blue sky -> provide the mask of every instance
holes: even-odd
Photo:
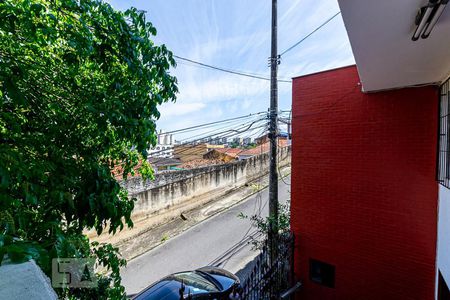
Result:
[[[269,76],[267,62],[270,52],[271,0],[129,0],[109,0],[113,7],[122,10],[132,6],[147,11],[147,18],[157,29],[158,33],[154,40],[156,44],[165,44],[174,54],[220,67]],[[266,110],[269,105],[269,82],[225,73],[199,67],[180,61],[177,67],[170,71],[178,78],[180,92],[176,103],[165,104],[160,107],[161,117],[157,124],[158,128],[166,131]],[[353,64],[354,60],[343,22],[340,15],[297,47],[284,55],[279,70],[279,78],[284,79],[328,69]],[[280,53],[292,45],[337,12],[339,8],[336,0],[278,0],[278,48]],[[279,108],[291,109],[291,83],[279,83]]]

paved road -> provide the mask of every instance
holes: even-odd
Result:
[[[176,272],[195,269],[212,263],[235,273],[245,267],[253,258],[256,254],[247,243],[240,243],[255,231],[248,220],[237,218],[240,212],[250,216],[261,212],[262,217],[268,215],[268,189],[264,190],[227,210],[204,221],[148,252],[132,260],[121,272],[123,283],[128,294],[135,294],[150,284],[167,275]],[[290,187],[280,180],[279,185],[279,192],[280,202],[290,198]],[[283,180],[290,183],[290,176]],[[240,247],[233,247],[242,244],[244,245]],[[224,255],[231,251],[231,255]]]

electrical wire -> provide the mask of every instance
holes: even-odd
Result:
[[[188,142],[185,142],[181,145],[191,145],[191,147],[187,147],[187,148],[182,150],[178,153],[176,154],[180,154],[188,151],[196,146],[196,144],[206,139],[207,139],[219,136],[223,138],[224,137],[229,137],[234,135],[239,134],[251,129],[254,125],[266,119],[259,119],[257,120],[256,120],[240,124],[240,127],[236,128],[237,127],[233,126],[233,129],[229,129],[219,132],[214,132],[216,133],[210,135],[204,136],[204,133],[201,134],[201,137],[193,140],[189,140]],[[163,149],[165,150],[160,150],[149,154],[148,157],[155,157],[156,154],[162,153],[167,151],[167,149]],[[258,126],[252,129],[260,128],[267,125],[264,124],[263,126]]]
[[[285,185],[290,186],[291,184],[286,182],[281,172],[280,167],[280,161],[282,161],[286,159],[289,155],[288,152],[285,157],[280,159],[281,155],[281,151],[278,151],[277,156],[278,161],[277,162],[277,168],[279,175],[280,173],[280,178]],[[290,110],[289,113],[289,115],[287,119],[288,120],[287,123],[291,123],[292,117],[291,119],[292,110]],[[290,139],[289,135],[288,137],[288,141]]]
[[[260,137],[266,133],[267,129],[267,127],[260,130],[257,132],[255,131],[259,128],[255,128],[249,131],[246,135],[242,136],[242,140],[243,139],[254,137]],[[266,119],[261,120],[266,122],[267,125],[268,120]]]
[[[262,193],[261,188],[258,192],[258,196],[257,197],[259,198],[258,205],[259,203],[258,214],[259,219],[261,216],[262,210],[264,209],[265,205],[263,207],[262,202]],[[262,177],[260,177],[259,180],[259,187],[263,186],[262,185]],[[261,147],[260,155],[264,154],[263,153],[262,144]],[[260,174],[262,174],[262,166],[260,163]],[[267,132],[269,125],[268,123],[266,131]]]
[[[196,129],[207,126],[208,125],[212,125],[227,122],[231,121],[236,120],[247,118],[258,115],[265,114],[267,113],[265,112],[258,112],[256,113],[252,113],[247,115],[231,118],[213,122],[205,123],[189,127],[175,130],[166,132],[163,133],[166,134],[173,134],[181,132],[184,132],[191,129]]]
[[[315,33],[322,28],[341,13],[340,11],[339,11],[320,25],[313,30],[300,40],[285,50],[279,55],[282,56],[296,47],[311,36]]]
[[[281,155],[281,153],[280,151],[277,155],[277,168],[279,175],[280,173],[280,178],[283,183],[288,186],[292,185],[291,184],[286,182],[281,172],[280,167],[280,161],[282,161],[288,157],[288,155],[287,153],[285,157],[280,159]]]
[[[192,67],[196,67],[209,70],[212,68],[208,67],[207,67],[193,63],[186,62],[181,60],[178,60],[177,64],[180,64],[186,66]],[[265,77],[263,76],[265,75],[257,74],[258,73],[245,72],[235,71],[238,72],[243,73],[254,76],[259,77],[263,77],[265,81],[267,79],[269,78]],[[279,80],[283,80],[291,82],[290,79],[281,79]]]
[[[185,148],[178,152],[174,153],[174,155],[179,156],[179,155],[187,153],[196,147],[198,144],[197,145],[194,141],[192,144],[185,144],[185,145],[189,146]],[[231,133],[224,137],[229,137],[234,135],[234,133]],[[263,126],[259,126],[254,128],[255,129],[260,128],[265,126],[264,124]],[[241,130],[240,133],[244,132],[244,130]],[[198,141],[202,140],[203,139],[199,139]]]
[[[263,207],[262,206],[262,188],[261,190],[262,184],[262,177],[261,175],[258,179],[258,191],[257,191],[255,204],[257,204],[258,205],[258,209],[256,209],[256,205],[255,205],[253,213],[255,217],[256,215],[260,218]],[[267,133],[268,128],[268,124],[264,129],[257,134],[261,136],[265,133]],[[259,145],[260,149],[260,155],[264,154],[262,145]],[[262,164],[260,164],[260,174],[263,174]],[[252,223],[250,228],[254,226]]]
[[[209,125],[191,129],[173,134],[173,135],[184,134],[191,132],[202,132],[202,130],[205,130],[202,134],[210,132],[216,131],[218,127],[217,126],[219,125],[226,124],[225,126],[220,128],[225,128],[235,125],[233,124],[239,125],[242,121],[255,119],[254,116],[249,116],[248,118],[244,118],[236,120],[230,121],[225,122],[212,125]],[[193,137],[191,136],[192,137],[181,139],[176,140],[179,142]],[[212,128],[216,128],[209,131],[205,131],[208,129]]]
[[[212,134],[218,130],[222,130],[227,128],[231,128],[227,130],[229,131],[236,130],[235,127],[236,126],[243,126],[247,124],[247,125],[252,123],[255,121],[261,121],[266,119],[264,118],[259,118],[257,119],[251,120],[246,123],[238,124],[228,124],[227,126],[216,129],[215,129],[211,131],[204,132],[198,135],[195,135],[185,139],[180,140],[180,142],[182,142],[193,138],[207,134],[210,134],[211,136],[211,137],[219,135],[225,133],[222,131],[218,133]]]
[[[268,81],[272,80],[270,78],[259,76],[261,75],[255,75],[238,71],[230,69],[227,69],[215,66],[200,62],[190,59],[178,56],[179,55],[173,55],[175,58],[195,64],[204,67],[236,75],[243,76],[251,78]],[[278,82],[292,83],[291,82],[293,81],[289,80],[285,80],[279,79]]]
[[[174,54],[173,56],[177,59],[183,61],[205,68],[211,69],[228,73],[241,76],[268,81],[272,79],[271,78],[260,75],[253,74],[246,72],[237,71],[237,70],[228,69],[211,65],[180,56]],[[311,36],[322,28],[330,22],[339,15],[342,13],[339,11],[322,23],[312,31],[305,36],[297,42],[282,52],[279,56],[282,56],[296,47],[306,40]],[[278,79],[277,82],[292,83],[292,81],[288,80]]]
[[[260,121],[264,119],[265,118],[254,118],[253,116],[253,118],[246,122],[242,123],[242,120],[235,120],[222,127],[217,127],[218,124],[215,124],[216,128],[215,128],[211,130],[202,132],[199,134],[191,136],[187,138],[176,141],[182,144],[187,144],[191,143],[200,142],[202,141],[202,139],[212,138],[228,132],[232,129],[234,130],[237,128],[241,128],[241,127],[252,123],[255,121]],[[200,126],[198,128],[194,130],[200,130]],[[192,131],[193,129],[189,130]]]
[[[255,227],[255,223],[256,222],[252,221],[249,227],[244,234],[240,240],[223,254],[211,262],[210,265],[213,264],[217,267],[220,266],[224,267],[232,257],[244,248],[248,244],[263,235],[260,231],[256,230],[250,233],[251,229]],[[255,205],[253,211],[253,216],[261,216],[262,209],[267,205],[267,200],[264,206],[262,206],[262,189],[260,189],[262,181],[262,175],[258,179],[258,190],[256,194],[255,201]],[[258,132],[259,136],[267,131],[267,124],[263,129]],[[263,148],[260,144],[261,154],[263,154]],[[262,174],[262,165],[260,165],[260,174]],[[239,248],[235,247],[240,244]],[[257,205],[259,206],[257,210]]]

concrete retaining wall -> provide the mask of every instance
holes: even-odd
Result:
[[[231,191],[259,178],[268,173],[269,159],[269,154],[263,154],[245,160],[199,168],[190,170],[174,171],[164,173],[156,174],[154,180],[148,181],[144,181],[140,178],[133,178],[122,183],[127,189],[130,195],[137,199],[133,213],[133,219],[137,219],[154,215],[172,208],[183,206],[188,208],[192,205],[197,205],[201,202],[209,201],[226,194]],[[290,163],[290,147],[280,148],[278,157],[280,166],[286,165]]]

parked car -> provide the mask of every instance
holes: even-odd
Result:
[[[239,299],[238,294],[241,290],[239,278],[226,270],[214,267],[205,267],[192,271],[180,272],[167,276],[155,283],[151,285],[135,296],[131,299],[138,300],[169,300],[192,299],[197,299],[201,300],[206,299],[216,300],[231,299]],[[231,293],[235,296],[230,297]]]

